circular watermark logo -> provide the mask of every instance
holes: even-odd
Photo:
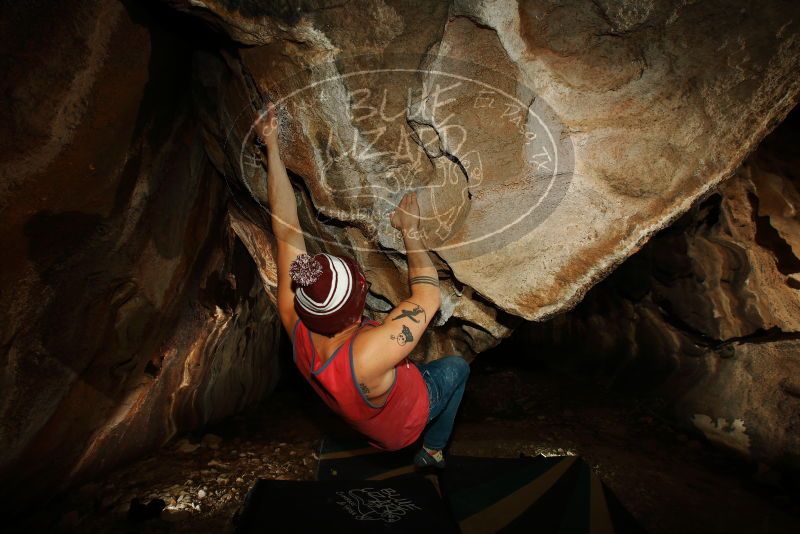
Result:
[[[491,253],[531,232],[551,214],[563,199],[573,174],[574,154],[571,140],[546,102],[517,79],[486,65],[432,55],[355,56],[312,66],[265,89],[278,111],[280,144],[284,162],[304,181],[308,200],[299,205],[306,239],[366,251],[402,249],[400,232],[389,226],[389,216],[406,193],[416,191],[420,209],[420,234],[427,246],[450,263]],[[263,163],[254,152],[253,109],[248,107],[239,117],[249,121],[249,128],[231,128],[227,147],[238,147],[236,177],[263,209],[268,211]],[[361,230],[360,238],[343,239],[337,234],[350,227]]]

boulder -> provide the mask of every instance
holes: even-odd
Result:
[[[313,6],[292,3],[169,0],[170,5],[204,20],[242,46],[232,51],[199,53],[194,66],[207,150],[218,170],[225,175],[241,202],[266,211],[266,175],[252,156],[250,123],[268,98],[279,103],[283,159],[295,180],[303,227],[311,249],[354,255],[368,270],[372,284],[371,313],[379,318],[407,292],[401,241],[386,217],[406,191],[417,190],[426,219],[424,229],[442,278],[443,306],[416,358],[425,359],[456,351],[469,358],[509,335],[520,318],[542,321],[576,305],[588,289],[730,175],[754,147],[795,106],[800,86],[800,42],[798,38],[798,7],[771,0],[756,7],[747,2],[574,1],[408,2],[361,1]],[[257,261],[263,254],[249,246]]]
[[[800,130],[800,115],[796,110],[716,192],[670,227],[659,234],[604,281],[591,290],[579,306],[547,323],[529,323],[515,332],[513,344],[536,348],[530,356],[570,371],[594,377],[637,394],[654,395],[666,400],[664,405],[678,424],[749,458],[792,469],[800,468],[800,341],[800,227],[796,208],[800,205],[799,159],[796,148]]]
[[[353,255],[363,265],[372,284],[367,313],[379,319],[408,292],[401,238],[388,224],[388,214],[407,190],[418,190],[426,220],[423,227],[442,281],[442,309],[413,357],[421,361],[456,352],[469,359],[511,334],[524,320],[570,322],[561,315],[658,231],[713,193],[796,102],[800,85],[799,7],[772,0],[753,5],[745,2],[592,1],[528,2],[497,1],[301,3],[291,1],[169,0],[159,3],[67,0],[26,6],[2,5],[3,92],[0,181],[1,237],[6,258],[0,271],[0,476],[4,503],[32,502],[34,496],[104,472],[190,429],[196,429],[257,402],[274,384],[281,327],[275,312],[274,240],[269,233],[265,171],[253,157],[251,123],[269,98],[280,105],[282,155],[291,175],[309,250]],[[633,315],[620,338],[644,347],[675,347],[704,355],[702,378],[725,399],[725,381],[745,386],[766,373],[759,350],[774,357],[781,393],[762,391],[750,401],[793,403],[799,386],[790,380],[792,336],[740,347],[741,337],[792,331],[796,311],[783,286],[796,289],[794,266],[796,228],[784,180],[753,172],[701,206],[756,221],[727,227],[728,235],[686,240],[688,269],[705,280],[661,289],[676,305],[671,315],[630,300],[615,312]],[[694,426],[715,437],[732,428],[740,445],[769,452],[761,436],[780,435],[775,422],[748,403],[718,410],[684,387]],[[765,264],[778,257],[783,265],[746,275],[740,266]],[[654,361],[674,366],[672,353],[653,351]],[[652,385],[681,376],[652,373]],[[727,221],[703,223],[709,233]]]

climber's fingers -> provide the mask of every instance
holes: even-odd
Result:
[[[268,124],[272,127],[276,128],[278,124],[277,119],[277,113],[275,105],[272,101],[267,104],[267,110]]]
[[[266,106],[266,110],[260,113],[254,124],[254,129],[256,133],[266,141],[276,141],[278,129],[277,108],[273,102],[268,102]]]
[[[408,213],[416,217],[419,217],[419,207],[417,199],[416,192],[410,192],[405,195],[403,199],[403,209]]]

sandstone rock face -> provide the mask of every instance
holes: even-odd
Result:
[[[367,310],[378,318],[406,295],[406,268],[399,238],[386,217],[407,190],[420,191],[427,240],[434,248],[443,288],[443,308],[415,356],[421,360],[455,352],[470,358],[508,336],[524,319],[543,320],[573,307],[590,287],[727,177],[797,101],[799,54],[797,6],[784,3],[705,2],[684,5],[666,1],[476,2],[358,2],[305,4],[248,0],[172,0],[142,8],[136,2],[68,1],[21,8],[2,6],[3,93],[11,103],[1,108],[0,233],[7,256],[1,271],[0,474],[3,502],[15,502],[95,473],[258,400],[272,386],[279,326],[274,310],[275,265],[267,215],[266,176],[250,152],[251,122],[268,97],[280,103],[283,157],[297,185],[297,199],[310,250],[353,255],[366,267],[372,287]],[[755,230],[730,224],[731,239],[750,247],[716,246],[725,236],[696,240],[685,262],[709,254],[700,291],[688,281],[672,297],[688,334],[678,335],[660,310],[631,301],[621,310],[636,315],[625,332],[637,348],[674,346],[701,354],[738,351],[738,339],[762,332],[794,332],[795,309],[783,285],[793,288],[796,227],[783,175],[767,179],[754,170],[715,200],[735,218],[757,213]],[[716,435],[735,428],[739,447],[771,454],[766,436],[776,435],[793,447],[791,428],[776,422],[793,407],[797,386],[792,380],[794,337],[780,336],[741,348],[741,358],[691,360],[699,374],[683,396],[697,428]],[[764,374],[782,388],[734,401],[726,383],[754,384]],[[784,265],[745,276],[734,266],[762,264],[776,256]],[[733,407],[727,413],[707,404],[713,389]],[[654,360],[672,370],[674,355],[655,350]],[[774,412],[757,411],[756,400],[781,403]],[[201,22],[218,33],[186,30]],[[721,220],[696,230],[711,233]],[[673,375],[653,373],[652,384]]]
[[[5,507],[102,471],[167,441],[171,436],[222,418],[260,399],[276,378],[275,359],[279,322],[247,250],[233,231],[234,222],[227,212],[225,184],[208,161],[191,110],[189,44],[153,25],[146,12],[109,0],[3,8],[3,93],[12,99],[3,109],[0,241],[5,255],[0,274],[0,346],[0,497]]]
[[[671,410],[682,424],[750,457],[796,468],[800,467],[800,289],[800,235],[798,223],[800,157],[796,154],[800,116],[795,111],[788,122],[778,128],[730,179],[717,192],[674,225],[657,236],[602,283],[595,287],[578,307],[546,324],[531,324],[519,330],[519,343],[537,348],[531,355],[581,372],[612,379],[615,384],[640,392],[654,392],[668,399]]]
[[[292,3],[170,0],[172,6],[203,19],[244,46],[237,53],[203,54],[196,63],[208,153],[242,198],[266,206],[265,173],[249,159],[249,122],[268,97],[281,106],[283,159],[296,178],[304,225],[312,248],[354,255],[372,272],[371,311],[378,316],[404,295],[405,274],[399,237],[386,220],[405,190],[419,190],[428,241],[434,248],[443,283],[443,304],[437,327],[420,349],[420,359],[457,351],[469,358],[507,336],[521,318],[541,321],[574,306],[595,283],[729,175],[798,100],[800,56],[797,18],[786,13],[799,8],[782,3],[710,2],[686,4],[663,1],[475,2],[355,2],[301,6]]]

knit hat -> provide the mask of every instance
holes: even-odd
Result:
[[[361,318],[367,293],[367,282],[357,263],[353,259],[322,253],[312,256],[302,253],[291,263],[290,270],[291,277],[296,286],[294,302],[294,309],[307,328],[311,331],[330,336],[342,330]]]

